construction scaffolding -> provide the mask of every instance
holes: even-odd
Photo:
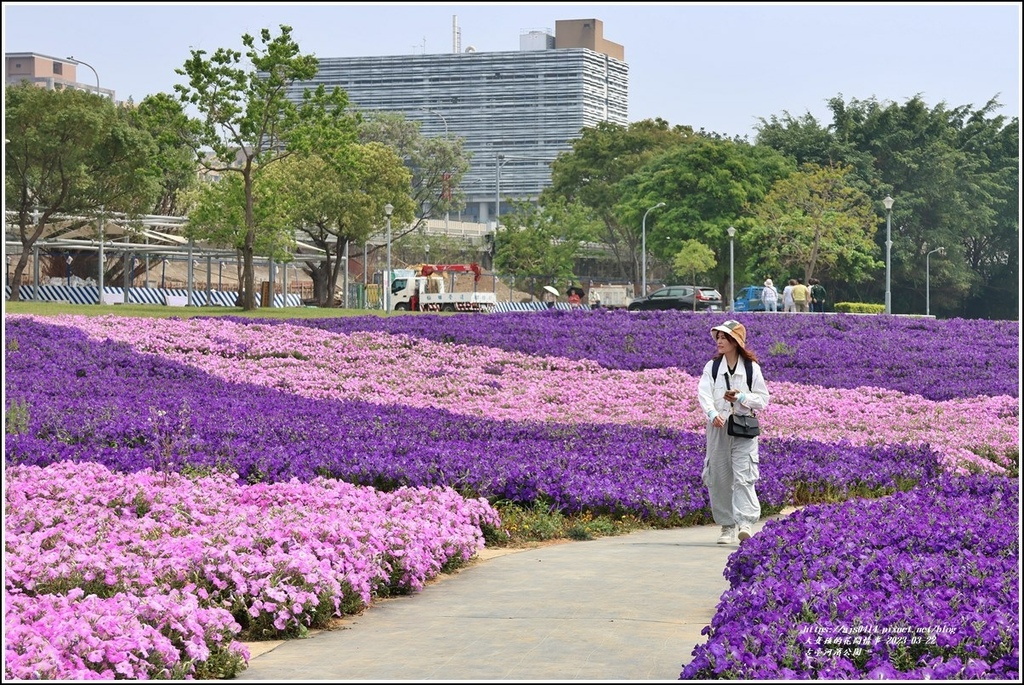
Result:
[[[82,303],[143,302],[165,301],[177,303],[184,296],[186,306],[200,306],[205,303],[234,306],[237,298],[240,254],[236,251],[194,241],[179,235],[188,218],[153,215],[130,217],[116,212],[93,217],[56,215],[43,238],[34,243],[20,285],[32,299],[58,299]],[[304,297],[288,295],[289,263],[256,257],[256,282],[276,284],[278,269],[282,277],[281,294],[281,306],[300,306]],[[18,238],[17,212],[8,211],[6,215],[4,253],[6,266],[5,297],[9,299],[13,283],[12,266],[23,257],[23,246]],[[122,258],[123,285],[110,288],[104,283],[108,253]],[[292,255],[293,260],[321,256],[325,253],[314,246],[300,242]],[[150,281],[153,267],[159,267],[159,287]],[[224,266],[234,267],[228,270],[228,289],[224,287]],[[196,277],[197,271],[205,273],[205,287]],[[43,261],[48,261],[49,273],[44,273]],[[137,284],[137,273],[144,280],[141,286]],[[63,272],[61,276],[52,275],[55,268]],[[217,270],[216,286],[213,279],[215,265]],[[166,278],[170,266],[171,279]],[[40,220],[37,213],[32,221]]]

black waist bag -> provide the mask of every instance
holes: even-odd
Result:
[[[760,433],[760,425],[757,417],[753,415],[745,415],[731,414],[728,421],[727,428],[728,435],[741,438],[752,438],[757,437]]]
[[[728,435],[740,438],[750,439],[756,437],[760,434],[760,428],[759,421],[754,414],[746,415],[739,415],[731,412],[727,424],[727,431]],[[729,376],[727,374],[726,381],[727,388],[730,388]],[[748,387],[750,384],[750,379],[748,375]]]

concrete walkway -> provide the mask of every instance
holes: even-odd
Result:
[[[298,680],[367,681],[394,680],[676,680],[696,645],[706,642],[700,631],[711,622],[721,595],[729,588],[723,575],[727,559],[739,545],[716,545],[719,527],[706,525],[680,529],[639,531],[627,535],[516,550],[492,557],[487,549],[467,567],[431,583],[421,593],[379,601],[359,615],[343,621],[340,629],[317,632],[308,638],[271,643],[249,643],[253,658],[238,679],[283,681]]]

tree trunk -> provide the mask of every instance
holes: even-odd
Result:
[[[29,253],[23,251],[19,257],[12,277],[10,301],[20,301],[20,290],[22,278],[27,266]]]
[[[250,311],[257,308],[255,297],[254,253],[252,245],[252,241],[248,232],[242,252],[243,256],[243,277],[241,297],[242,307],[245,311]]]
[[[243,175],[245,202],[245,221],[246,229],[244,242],[242,250],[243,262],[242,308],[247,311],[256,310],[255,293],[254,255],[255,231],[255,223],[253,211],[252,180],[250,166],[248,165]]]
[[[310,274],[313,284],[314,297],[318,307],[325,308],[329,308],[333,306],[332,292],[329,286],[329,279],[328,275],[330,270],[329,260],[325,259],[319,266],[315,266],[310,269]]]
[[[329,252],[327,258],[327,267],[326,271],[328,275],[328,289],[333,305],[334,293],[336,292],[338,279],[343,263],[345,251],[343,248],[346,241],[339,236],[336,242],[334,260],[333,265],[331,264]],[[345,293],[343,294],[340,305],[343,308],[346,304]]]

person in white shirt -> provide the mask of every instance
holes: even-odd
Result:
[[[793,296],[793,289],[797,282],[795,279],[790,279],[784,288],[783,293],[783,311],[795,313],[796,311],[796,305]]]
[[[730,414],[752,415],[768,406],[770,397],[760,366],[753,351],[746,347],[746,330],[744,325],[733,319],[711,329],[718,355],[705,365],[698,387],[698,400],[707,418],[706,439],[706,454],[702,471],[702,481],[708,489],[713,520],[722,528],[717,544],[731,544],[738,537],[741,542],[752,536],[751,528],[760,519],[761,509],[755,488],[759,475],[758,437],[747,438],[730,435],[727,427]]]
[[[765,306],[765,312],[777,312],[778,300],[778,293],[770,277],[764,281],[764,289],[762,292],[762,300]]]

